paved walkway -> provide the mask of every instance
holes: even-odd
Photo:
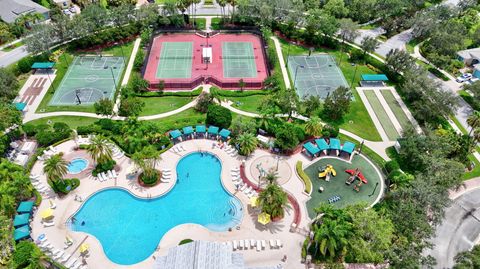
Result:
[[[291,88],[291,85],[287,70],[282,51],[280,42],[279,41],[277,37],[273,36],[271,38],[274,42],[277,55],[278,60],[279,59],[281,70],[286,88],[289,89]]]

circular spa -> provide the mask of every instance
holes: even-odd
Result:
[[[85,159],[81,158],[77,158],[75,159],[74,159],[68,164],[67,169],[69,174],[77,174],[85,170],[88,166],[88,161]]]
[[[107,257],[114,263],[125,265],[135,264],[147,258],[154,252],[163,236],[171,229],[178,225],[189,223],[199,224],[213,231],[223,232],[238,225],[241,221],[243,214],[241,202],[225,190],[221,181],[221,163],[217,157],[210,154],[197,152],[187,155],[180,160],[176,167],[177,181],[175,185],[166,195],[153,199],[144,199],[135,197],[125,190],[114,188],[101,191],[91,196],[83,205],[75,215],[75,222],[71,226],[71,230],[84,232],[96,237],[100,242]],[[179,234],[179,241],[183,239]]]

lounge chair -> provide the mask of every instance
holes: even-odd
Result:
[[[69,268],[73,269],[78,269],[81,265],[81,263],[78,263],[73,266]]]
[[[242,190],[246,196],[247,195],[253,190],[253,189],[250,185],[249,187],[243,190]]]
[[[48,148],[51,152],[56,153],[57,153],[57,151],[53,146],[49,146],[49,148]]]
[[[258,240],[256,242],[256,251],[260,251],[261,249],[261,242],[262,241]]]
[[[241,190],[242,192],[247,188],[247,184],[245,184],[240,188],[240,192]]]
[[[253,190],[249,193],[247,195],[248,198],[251,198],[257,195],[257,192],[256,191],[252,189]]]
[[[244,246],[244,240],[239,240],[239,248],[244,249],[245,244]]]
[[[107,181],[108,180],[108,176],[103,172],[99,174],[101,179],[103,180],[101,181]]]
[[[77,259],[75,258],[71,260],[66,264],[65,263],[65,267],[70,268],[72,268],[77,261]]]
[[[278,247],[279,248],[283,247],[282,241],[278,239],[277,238],[276,243]]]
[[[110,180],[113,180],[114,179],[113,174],[111,171],[112,170],[110,170],[106,172],[107,175]]]
[[[162,179],[171,179],[171,175],[168,175],[162,174]]]
[[[171,175],[172,172],[170,171],[162,171],[162,174],[165,175]]]
[[[232,171],[240,171],[240,168],[239,167],[235,167],[230,170]]]
[[[266,241],[265,240],[261,240],[261,243],[262,249],[265,249],[266,245]]]
[[[113,168],[112,173],[114,178],[117,178],[118,176],[115,170]]]
[[[55,256],[59,254],[61,251],[62,250],[56,249],[51,252],[53,254],[50,256]]]
[[[30,177],[29,178],[33,180],[34,179],[39,179],[40,177],[40,175],[30,175]]]
[[[68,260],[71,255],[70,256],[67,252],[65,256],[64,254],[64,257],[60,259],[59,260],[60,263],[64,263]]]
[[[276,244],[274,240],[272,238],[271,240],[270,238],[269,243],[271,249],[276,248]]]
[[[179,147],[181,150],[182,151],[186,151],[186,149],[182,146],[184,145],[180,145]]]
[[[165,168],[160,170],[163,172],[169,172],[172,170],[170,169]]]
[[[52,221],[48,221],[50,222],[44,222],[43,225],[45,227],[50,227],[55,225],[56,224]]]
[[[55,255],[54,254],[54,259],[57,260],[57,261],[65,255],[65,252],[63,250],[59,250],[61,251]]]
[[[250,242],[247,238],[247,240],[245,240],[245,248],[247,251],[250,247]]]
[[[254,239],[250,239],[250,244],[252,248],[254,248],[256,244],[256,241]]]
[[[83,265],[78,269],[88,269],[88,266],[87,265]]]
[[[231,153],[230,154],[231,157],[236,157],[238,155],[236,151],[235,151]]]
[[[233,240],[233,250],[237,250],[237,241],[235,240]]]
[[[37,156],[37,160],[44,161],[45,159],[45,157],[41,156]]]
[[[55,209],[56,208],[56,204],[50,199],[49,198],[50,209]]]

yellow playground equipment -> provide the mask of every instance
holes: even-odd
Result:
[[[325,178],[326,181],[329,181],[331,175],[335,177],[337,173],[336,172],[332,165],[328,164],[327,166],[323,168],[323,171],[320,171],[322,169],[319,169],[319,171],[318,177],[321,178]]]

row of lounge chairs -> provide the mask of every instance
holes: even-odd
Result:
[[[112,180],[117,178],[118,176],[115,170],[113,169],[106,172],[104,172],[97,174],[97,177],[93,177],[94,180],[97,180],[101,182],[104,182],[108,180]]]
[[[233,250],[243,250],[256,249],[256,251],[266,250],[267,241],[265,240],[261,240],[247,239],[245,240],[236,240],[224,242],[224,245],[226,245]],[[283,247],[283,244],[281,240],[277,239],[275,240],[271,239],[268,242],[271,250],[272,249],[279,249]]]
[[[38,246],[53,259],[58,262],[62,264],[67,268],[72,269],[88,269],[87,265],[82,265],[82,263],[77,261],[79,260],[78,259],[71,256],[73,255],[64,251],[65,250],[55,248],[55,247],[45,238],[38,243]]]
[[[165,183],[168,183],[170,181],[172,173],[170,169],[162,169],[162,176],[161,181]]]
[[[231,169],[231,171],[232,181],[238,190],[242,192],[249,198],[254,197],[252,196],[257,196],[258,194],[252,187],[243,182],[240,175],[240,171],[238,167]]]
[[[233,147],[232,146],[227,144],[227,142],[222,142],[216,143],[215,141],[212,145],[212,149],[214,149],[217,147],[220,149],[222,149],[228,154],[232,157],[236,157],[237,155],[237,150]]]
[[[38,191],[42,194],[44,195],[48,195],[50,190],[50,187],[45,185],[44,183],[40,181],[40,175],[31,175],[30,178],[32,184],[35,188]]]
[[[182,146],[184,145],[177,145],[179,146],[174,146],[169,150],[175,153],[179,153],[187,150]]]
[[[52,146],[49,146],[48,149],[43,151],[44,154],[42,156],[38,156],[37,159],[43,161],[47,159],[53,155],[57,154],[58,152],[59,151]]]

